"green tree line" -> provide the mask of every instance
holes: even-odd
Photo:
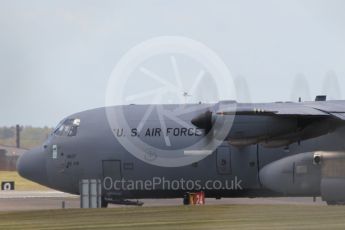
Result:
[[[41,144],[42,144],[51,133],[53,129],[49,127],[42,127],[23,126],[22,125],[20,134],[21,138],[21,147],[24,148],[32,148]],[[10,127],[0,127],[0,145],[12,146],[16,146],[16,129],[15,125]]]

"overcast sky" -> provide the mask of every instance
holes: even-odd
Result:
[[[204,43],[221,57],[234,77],[243,76],[248,84],[248,94],[240,97],[253,102],[286,101],[297,95],[292,89],[296,83],[295,77],[298,76],[304,86],[296,93],[306,97],[302,92],[304,88],[309,88],[311,98],[326,91],[345,91],[345,0],[263,0],[259,1],[239,0],[140,0],[82,1],[10,0],[0,0],[0,126],[18,124],[40,126],[46,125],[54,126],[65,116],[83,110],[104,106],[108,79],[115,65],[125,53],[138,43],[157,36],[184,36]],[[325,86],[324,79],[326,75],[338,77],[338,83]],[[246,88],[240,80],[241,89]]]

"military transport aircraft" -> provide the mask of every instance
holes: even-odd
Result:
[[[325,96],[318,96],[314,102],[283,102],[254,104],[243,104],[232,101],[223,101],[213,104],[160,105],[131,105],[100,108],[78,113],[65,118],[57,127],[42,147],[31,150],[20,157],[17,167],[19,174],[28,179],[49,187],[69,193],[79,194],[79,182],[83,179],[101,179],[110,178],[115,181],[105,182],[102,190],[103,206],[128,199],[153,198],[181,198],[188,192],[204,191],[207,197],[221,198],[226,197],[278,197],[287,196],[320,197],[329,204],[343,204],[345,200],[345,101],[327,101]],[[161,107],[178,115],[179,119],[146,112],[150,106],[152,111],[160,111]],[[166,164],[176,157],[183,161]],[[194,162],[187,157],[196,157],[205,156]],[[144,185],[139,181],[153,181]],[[134,151],[143,151],[144,157]],[[173,181],[181,184],[168,185]],[[162,163],[154,162],[159,157]],[[116,187],[111,183],[118,182]],[[183,164],[185,158],[187,163]]]

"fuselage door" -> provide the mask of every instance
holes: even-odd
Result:
[[[102,162],[103,172],[103,193],[107,195],[118,196],[122,195],[121,182],[122,178],[121,165],[121,161],[117,160],[106,160]]]
[[[224,175],[231,174],[231,155],[230,148],[226,147],[219,147],[217,150],[217,169],[218,173]]]

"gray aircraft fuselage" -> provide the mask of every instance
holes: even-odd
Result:
[[[109,125],[106,108],[102,108],[86,111],[69,116],[64,121],[69,120],[72,124],[77,118],[79,123],[77,128],[66,133],[62,130],[55,130],[42,146],[29,151],[19,158],[17,168],[21,176],[54,189],[73,194],[79,194],[79,184],[82,179],[103,179],[108,176],[112,178],[129,181],[150,180],[157,177],[170,181],[190,180],[197,181],[202,185],[209,181],[218,181],[222,184],[231,181],[239,184],[240,188],[208,188],[202,187],[194,190],[204,191],[207,197],[256,197],[279,196],[320,196],[320,170],[312,163],[313,153],[319,151],[334,151],[343,152],[345,148],[345,128],[340,125],[328,132],[309,138],[300,138],[297,142],[294,137],[286,136],[292,143],[266,147],[265,143],[273,136],[261,136],[260,131],[265,130],[276,132],[267,121],[285,124],[290,128],[290,120],[276,120],[269,115],[262,114],[258,116],[244,113],[235,115],[231,132],[232,141],[226,141],[209,155],[200,161],[186,166],[176,167],[165,167],[153,165],[137,158],[126,150],[119,140],[129,135],[136,136],[138,132],[137,127],[149,105],[128,105],[111,108],[123,110],[128,121],[128,126],[114,128]],[[165,119],[165,127],[160,123],[158,114],[153,112],[148,117],[145,124],[140,132],[145,143],[158,149],[183,149],[205,137],[207,131],[194,126],[195,130],[190,130],[170,119]],[[161,189],[159,187],[155,190],[137,189],[103,191],[104,196],[110,195],[121,198],[178,198],[190,190],[186,188],[170,189]],[[201,105],[186,105],[184,109],[200,106],[200,110],[181,115],[181,119],[190,125],[192,120],[200,114],[209,110],[215,104]],[[266,166],[283,159],[287,159],[281,168],[288,167],[283,173],[276,171],[261,170]],[[244,141],[252,139],[260,135],[256,142],[244,144],[232,144],[237,140]],[[167,135],[170,141],[170,146],[165,146],[163,129],[170,130]],[[178,105],[164,105],[170,109]],[[311,171],[311,179],[304,180]],[[296,155],[300,155],[296,159],[288,160]],[[276,180],[279,188],[273,188]],[[301,162],[307,167],[298,167]],[[284,185],[289,187],[281,189]]]

